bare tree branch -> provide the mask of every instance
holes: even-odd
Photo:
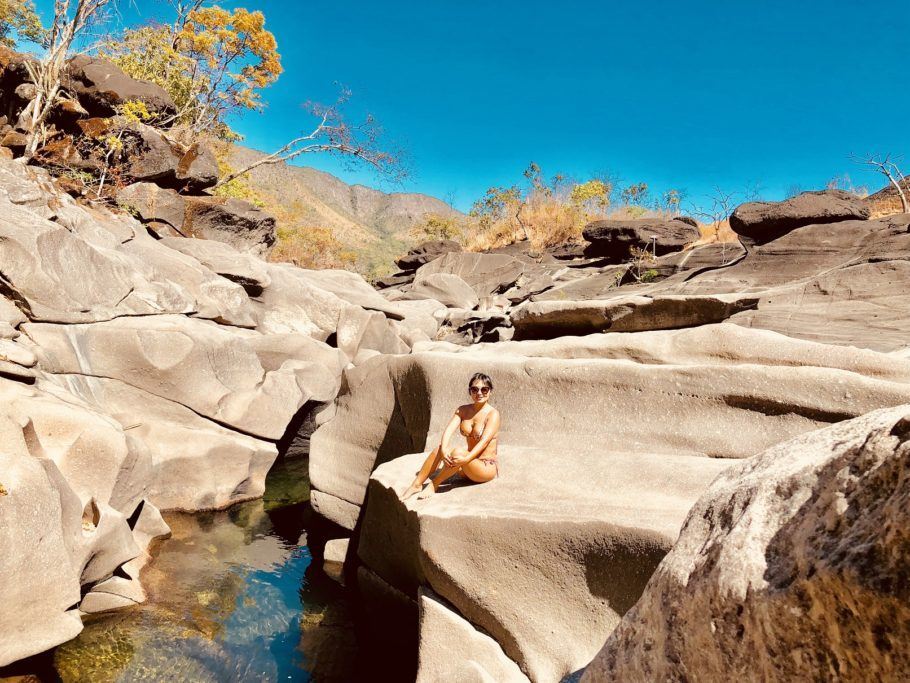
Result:
[[[870,154],[865,157],[861,158],[851,155],[851,159],[856,163],[864,164],[875,169],[886,177],[896,190],[901,202],[903,213],[910,213],[910,199],[908,199],[907,192],[905,188],[906,180],[897,163],[901,157],[893,157],[889,154],[882,155],[874,154]]]
[[[61,95],[61,78],[67,57],[74,41],[101,9],[113,0],[76,0],[74,7],[71,0],[55,0],[54,9],[54,18],[48,35],[45,55],[38,61],[24,63],[30,77],[36,88],[36,94],[24,111],[28,116],[28,140],[25,152],[26,158],[31,158],[47,136],[46,123],[47,117],[56,105]]]
[[[228,174],[216,184],[216,188],[245,175],[257,167],[290,161],[304,154],[319,152],[333,153],[366,163],[382,174],[402,174],[397,157],[391,153],[378,150],[378,139],[381,131],[369,115],[361,125],[351,126],[346,123],[341,113],[341,107],[349,97],[349,93],[344,90],[336,103],[328,107],[316,104],[309,104],[305,107],[320,121],[310,132],[293,139],[272,153],[260,158],[241,169]]]

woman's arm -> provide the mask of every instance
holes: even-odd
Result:
[[[481,455],[492,440],[497,437],[501,422],[498,410],[494,410],[487,419],[484,425],[482,437],[469,452],[465,458],[454,463],[458,465],[463,465]]]
[[[453,435],[460,425],[461,419],[459,412],[456,410],[452,418],[444,431],[443,435],[440,442],[440,453],[444,459],[448,462],[450,451],[449,444]]]

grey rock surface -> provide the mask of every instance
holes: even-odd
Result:
[[[689,514],[678,542],[659,566],[637,605],[628,613],[584,675],[583,681],[623,680],[742,679],[783,680],[902,680],[910,676],[910,657],[905,646],[910,638],[906,578],[910,563],[906,551],[910,490],[905,473],[910,452],[910,405],[875,412],[783,443],[719,475]]]
[[[781,202],[752,202],[741,205],[735,209],[730,217],[730,227],[749,244],[763,244],[778,238],[790,231],[799,227],[859,219],[866,219],[870,217],[870,209],[863,199],[851,193],[840,190],[826,190],[813,192],[805,192]]]

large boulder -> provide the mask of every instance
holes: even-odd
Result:
[[[505,254],[487,254],[464,252],[450,252],[420,267],[417,272],[417,281],[431,274],[439,273],[456,275],[466,282],[474,290],[478,297],[487,297],[505,292],[519,281],[526,272],[532,272],[536,275],[537,267]]]
[[[464,251],[462,247],[458,242],[451,240],[434,240],[424,242],[413,248],[404,256],[396,260],[396,265],[403,271],[410,271],[418,269],[421,266],[434,260],[447,253]]]
[[[775,330],[791,336],[834,344],[843,344],[888,351],[903,348],[910,333],[910,300],[903,294],[910,286],[910,215],[900,215],[877,220],[856,220],[799,227],[770,242],[751,246],[746,257],[726,267],[708,270],[690,277],[683,273],[652,285],[641,292],[649,294],[717,294],[727,292],[749,293],[759,298],[757,308],[734,316],[731,320],[739,324]]]
[[[150,112],[161,119],[176,114],[176,107],[172,99],[162,87],[146,81],[139,81],[128,76],[118,67],[106,60],[82,54],[70,59],[65,70],[64,87],[70,92],[76,95],[82,105],[91,115],[104,117],[116,114],[119,107],[130,101],[142,101]]]
[[[758,298],[754,296],[734,294],[732,295],[659,296],[627,295],[603,300],[526,302],[516,307],[510,316],[516,339],[546,339],[569,335],[582,335],[600,332],[631,332],[689,327],[720,322],[740,312],[757,306]]]
[[[469,624],[491,635],[505,653],[501,666],[514,672],[516,663],[535,681],[557,681],[587,664],[621,616],[633,604],[663,555],[670,549],[688,509],[708,483],[730,463],[726,460],[686,456],[644,455],[605,451],[592,444],[588,451],[561,444],[559,457],[547,450],[508,445],[500,453],[501,478],[484,487],[452,486],[429,501],[401,503],[398,498],[426,457],[421,452],[380,466],[371,481],[357,556],[380,577],[414,600],[421,586],[427,586],[454,606]],[[432,623],[423,622],[420,651],[427,654],[437,636]],[[465,651],[477,646],[470,630],[451,646]],[[422,658],[430,670],[418,676],[431,681],[430,673],[438,666],[435,658]]]
[[[181,234],[185,211],[185,200],[178,192],[151,182],[136,182],[117,190],[117,201],[119,206],[139,219],[144,223],[165,223],[175,230],[175,234]]]
[[[659,566],[637,605],[628,613],[584,675],[584,681],[627,680],[905,680],[910,678],[910,590],[906,578],[910,572],[910,480],[905,476],[910,456],[910,405],[875,412],[789,441],[722,473],[692,509],[675,546]]]
[[[159,185],[191,192],[197,192],[215,185],[218,179],[218,170],[217,161],[211,149],[203,143],[196,143],[188,148],[170,138],[159,130],[141,123],[131,123],[127,129],[132,143],[129,147],[129,160],[126,170],[127,175],[137,182],[153,182]]]
[[[410,300],[435,300],[451,308],[472,309],[477,307],[479,301],[476,291],[458,275],[440,272],[425,274],[421,273],[403,297]]]
[[[201,197],[186,197],[186,206],[184,220],[181,231],[185,236],[201,238],[225,242],[240,251],[248,252],[261,257],[267,256],[276,239],[274,218],[260,208],[247,201],[233,198]]]
[[[851,193],[839,190],[823,190],[825,191],[806,192],[781,202],[752,202],[741,205],[734,210],[729,219],[731,228],[748,244],[763,244],[776,239],[797,228],[805,226],[869,218],[871,211],[861,198]]]
[[[648,251],[657,256],[679,251],[700,238],[699,230],[686,221],[644,218],[631,220],[616,220],[612,219],[600,220],[589,223],[583,231],[583,237],[591,243],[585,250],[585,255],[603,257],[617,263],[627,260],[633,255],[634,250]]]

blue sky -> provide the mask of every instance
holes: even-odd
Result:
[[[728,2],[650,0],[646,2],[503,0],[331,2],[254,0],[221,4],[262,10],[277,38],[285,73],[265,94],[267,109],[234,122],[250,146],[271,151],[309,123],[300,104],[307,100],[332,101],[337,81],[352,89],[351,119],[369,110],[381,122],[390,141],[407,149],[412,175],[399,189],[424,192],[451,200],[463,210],[489,186],[519,182],[522,171],[532,159],[549,175],[560,172],[580,178],[606,170],[630,182],[646,181],[653,189],[684,188],[695,202],[702,202],[713,186],[736,192],[759,184],[764,198],[780,198],[793,186],[817,189],[833,176],[849,173],[855,182],[877,189],[882,181],[850,162],[850,153],[889,152],[910,154],[910,90],[901,53],[910,32],[910,13],[904,0],[881,0],[873,6],[839,0]],[[335,173],[347,181],[378,184],[367,170],[351,170],[331,159],[308,157],[303,162]],[[161,1],[139,0],[123,14],[125,22],[162,12]]]

